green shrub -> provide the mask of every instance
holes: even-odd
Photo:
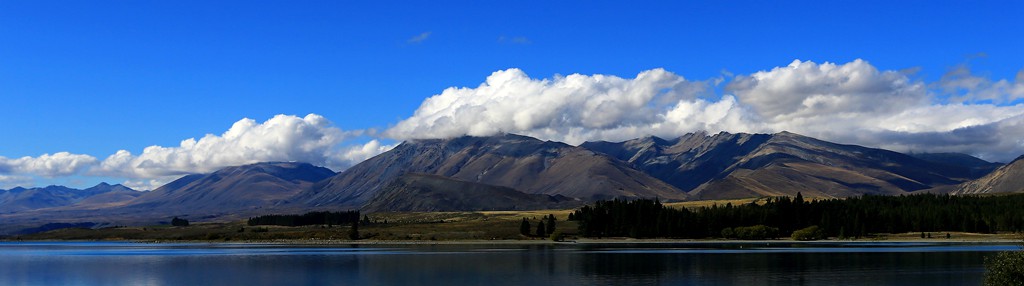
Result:
[[[558,242],[563,241],[563,235],[561,231],[556,231],[552,233],[551,234],[549,238],[550,240]]]
[[[986,270],[984,281],[984,285],[1024,285],[1024,251],[1011,251],[1007,252],[1002,252],[990,257],[986,257],[985,262]]]
[[[723,238],[732,239],[737,237],[733,228],[726,228],[721,231],[721,235]]]
[[[734,228],[736,238],[744,240],[756,240],[773,239],[778,237],[779,229],[774,227],[770,227],[763,225],[756,225],[754,226],[742,227],[738,227]]]
[[[822,230],[818,226],[814,225],[793,232],[791,236],[793,240],[804,241],[819,240],[824,239],[827,237]]]

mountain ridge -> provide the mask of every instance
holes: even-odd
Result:
[[[934,163],[889,150],[834,143],[788,132],[769,134],[720,133],[712,135],[698,131],[672,139],[648,137],[618,142],[584,142],[581,147],[605,153],[628,162],[632,166],[678,187],[697,199],[728,199],[769,196],[793,196],[799,191],[806,196],[823,197],[844,197],[868,194],[898,195],[915,191],[958,184],[974,178],[965,167]]]
[[[686,195],[673,187],[634,169],[613,158],[578,147],[559,142],[545,141],[520,135],[505,134],[497,136],[481,137],[465,136],[448,139],[413,140],[404,142],[393,149],[358,164],[324,182],[318,183],[311,189],[295,199],[308,207],[336,204],[358,207],[368,201],[390,181],[407,173],[418,173],[438,175],[460,180],[510,188],[529,194],[563,195],[568,197],[588,199],[623,197],[657,197],[673,200],[686,199]]]

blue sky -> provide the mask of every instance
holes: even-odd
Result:
[[[1020,126],[1003,122],[1018,115],[1019,96],[980,96],[950,101],[959,94],[1013,93],[1024,65],[1024,22],[1019,20],[1024,4],[1016,1],[839,1],[825,4],[821,1],[613,2],[594,1],[408,2],[280,1],[141,1],[119,2],[73,1],[0,1],[0,97],[5,108],[0,113],[0,157],[0,186],[61,184],[83,187],[102,181],[149,180],[153,185],[185,172],[203,171],[239,160],[225,159],[214,163],[192,162],[174,170],[141,175],[133,171],[96,171],[93,167],[122,149],[137,157],[148,146],[176,147],[185,139],[221,134],[244,117],[261,124],[280,114],[302,118],[311,113],[327,119],[338,137],[312,150],[338,157],[348,148],[376,139],[378,152],[403,139],[464,133],[478,135],[489,130],[514,131],[559,140],[622,139],[603,124],[603,132],[591,133],[589,123],[559,128],[518,123],[441,131],[416,120],[436,120],[412,114],[429,98],[451,87],[478,87],[495,72],[516,69],[530,80],[558,82],[560,74],[605,75],[630,80],[643,72],[659,68],[671,73],[664,81],[678,77],[707,89],[697,97],[712,103],[733,100],[767,126],[701,124],[690,129],[720,129],[726,131],[776,131],[795,114],[771,114],[756,98],[773,94],[730,84],[787,66],[798,59],[818,70],[828,63],[845,66],[862,58],[869,70],[898,73],[890,82],[911,81],[895,93],[921,95],[914,99],[932,102],[931,110],[947,110],[967,103],[981,117],[962,119],[989,127],[1001,139]],[[951,128],[930,129],[918,126],[873,125],[877,136],[858,137],[812,129],[803,132],[843,142],[910,150],[961,151],[983,156],[986,145],[951,147],[911,143],[955,133]],[[32,161],[60,151],[94,157],[69,171],[38,171],[55,167]],[[944,75],[965,70],[968,80],[989,81],[980,85],[954,85],[960,92],[943,89]],[[1004,153],[990,154],[988,159],[1004,160],[1023,148],[1011,141],[999,143]],[[332,160],[288,151],[266,158],[277,159],[319,158],[326,165]],[[653,135],[670,136],[689,129],[657,129]],[[616,117],[617,122],[636,122],[637,117]],[[654,108],[657,113],[677,106],[670,104]],[[398,125],[409,126],[403,132],[386,130]],[[455,119],[474,118],[452,110]],[[556,135],[566,129],[577,136]],[[593,119],[581,110],[580,120]],[[334,169],[358,161],[352,158]],[[903,138],[908,132],[920,136]]]

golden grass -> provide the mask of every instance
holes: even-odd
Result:
[[[665,206],[676,208],[691,208],[689,209],[704,207],[709,207],[714,205],[723,206],[730,203],[735,206],[737,205],[748,204],[752,202],[756,202],[760,204],[765,203],[766,199],[762,198],[747,198],[745,199],[715,200],[691,201],[680,202],[664,203]]]
[[[576,234],[577,223],[566,221],[570,210],[552,210],[548,211],[498,211],[476,212],[402,212],[369,214],[372,224],[360,225],[359,232],[363,239],[386,241],[447,241],[470,240],[540,240],[548,238],[524,236],[519,233],[519,227],[522,219],[527,218],[531,223],[531,232],[535,230],[537,223],[548,214],[556,215],[556,231],[569,235]],[[64,229],[18,237],[27,240],[128,240],[151,241],[254,241],[295,240],[347,240],[350,226],[328,226],[324,225],[292,227],[278,226],[249,226],[241,221],[224,223],[200,223],[185,227],[156,226],[148,227],[126,227],[97,229]]]

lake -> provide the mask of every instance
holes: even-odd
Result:
[[[818,243],[717,243],[502,245],[346,245],[321,246],[264,244],[167,244],[84,242],[0,242],[0,284],[5,285],[845,285],[979,285],[984,272],[983,257],[1002,251],[1020,249],[1015,245],[1003,244],[822,242]]]

